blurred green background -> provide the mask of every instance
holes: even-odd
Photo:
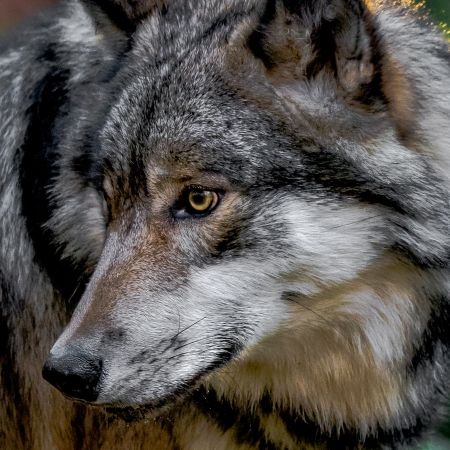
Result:
[[[427,0],[419,3],[425,3],[426,7],[430,10],[432,16],[441,26],[448,39],[450,40],[450,30],[447,26],[447,24],[450,24],[450,0]]]
[[[426,0],[426,4],[431,11],[434,16],[443,21],[450,22],[450,0]]]
[[[11,27],[23,18],[31,14],[40,8],[55,2],[54,0],[0,0],[0,30]],[[423,1],[417,0],[417,3],[424,4],[430,11],[431,15],[437,23],[442,24],[443,30],[446,23],[450,24],[450,0],[429,0]],[[419,450],[450,450],[450,422],[441,429],[441,434],[424,446]],[[450,40],[450,33],[447,28],[446,34]]]

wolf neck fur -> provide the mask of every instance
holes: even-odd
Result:
[[[425,353],[423,347],[415,347],[410,342],[422,342],[424,336],[445,326],[434,321],[428,296],[438,297],[439,293],[433,285],[439,285],[442,280],[440,273],[423,271],[418,277],[419,269],[391,255],[386,255],[377,264],[344,285],[326,288],[312,297],[306,298],[288,292],[286,299],[292,303],[295,318],[276,333],[238,359],[210,377],[196,393],[189,407],[187,416],[195,416],[194,423],[207,422],[209,426],[218,428],[225,439],[228,435],[244,442],[257,441],[261,444],[264,439],[276,448],[296,448],[300,441],[309,448],[335,448],[359,448],[360,442],[365,442],[364,448],[376,448],[383,440],[387,446],[408,442],[427,425],[424,412],[434,408],[433,404],[439,397],[438,386],[446,377],[441,365],[449,342],[441,342],[446,337],[440,336],[440,342],[423,367],[415,367],[416,355]],[[425,395],[418,385],[431,382],[424,378],[431,365],[436,382]],[[447,314],[437,313],[444,323],[450,312],[450,305],[446,302]],[[239,423],[253,430],[247,437],[239,427]],[[181,424],[186,420],[186,411],[182,413]],[[298,320],[305,326],[298,327]]]

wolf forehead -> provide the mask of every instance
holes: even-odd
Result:
[[[294,160],[300,165],[299,154],[295,155],[292,149],[298,149],[299,144],[305,148],[315,148],[316,144],[312,139],[303,139],[301,143],[282,123],[258,106],[250,103],[238,93],[211,74],[210,80],[194,85],[200,76],[197,71],[191,84],[187,70],[180,69],[180,73],[172,73],[164,86],[144,88],[130,86],[130,92],[140,98],[140,105],[123,98],[118,106],[114,107],[102,133],[103,159],[101,163],[112,180],[118,177],[126,184],[135,181],[142,185],[150,177],[162,178],[187,181],[197,173],[205,172],[219,174],[235,186],[244,188],[282,184],[283,179],[287,184]],[[141,178],[133,178],[130,174],[135,176],[140,171]],[[140,92],[145,92],[143,99]],[[178,81],[181,73],[183,79]]]
[[[182,157],[184,165],[212,170],[218,162],[222,171],[227,169],[227,162],[230,167],[245,164],[247,171],[246,176],[251,178],[278,154],[277,159],[279,164],[283,155],[282,150],[293,146],[294,138],[282,121],[250,98],[229,79],[223,78],[228,75],[226,65],[215,62],[208,56],[201,56],[197,47],[182,59],[174,59],[167,63],[164,71],[152,70],[138,62],[137,68],[144,70],[143,74],[126,78],[120,100],[112,109],[102,133],[102,137],[113,158],[122,155],[127,159],[131,156],[142,160],[148,157],[154,161],[158,160],[176,163],[177,157]]]
[[[130,169],[146,168],[150,165],[161,164],[172,169],[182,163],[185,172],[203,170],[220,172],[236,184],[246,186],[275,185],[281,187],[298,179],[312,181],[312,174],[317,174],[317,164],[324,177],[336,171],[340,165],[331,153],[335,138],[333,134],[338,127],[344,135],[348,124],[354,129],[355,123],[364,129],[364,139],[369,140],[382,130],[390,130],[390,125],[383,115],[361,114],[334,98],[325,98],[328,110],[311,114],[310,107],[314,100],[309,94],[304,95],[305,111],[303,119],[301,106],[296,105],[295,124],[291,120],[293,114],[280,96],[275,85],[267,80],[266,67],[249,48],[252,29],[265,13],[265,1],[227,2],[218,0],[202,2],[202,7],[185,2],[172,9],[168,8],[163,17],[156,15],[143,24],[136,34],[133,48],[117,80],[118,99],[111,109],[101,134],[103,151],[111,177],[121,173],[129,180]],[[343,168],[339,178],[354,178],[354,174]],[[353,140],[361,135],[353,133]]]

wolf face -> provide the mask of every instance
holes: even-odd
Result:
[[[175,3],[137,27],[132,48],[114,82],[116,98],[97,137],[98,147],[90,157],[89,174],[96,174],[98,198],[104,198],[104,208],[92,207],[101,218],[91,247],[102,248],[96,268],[69,325],[53,347],[43,375],[67,395],[93,403],[124,406],[159,405],[201,383],[252,403],[269,391],[274,399],[298,405],[330,428],[343,423],[367,429],[389,423],[405,414],[406,392],[416,395],[415,411],[423,408],[422,398],[410,369],[433,310],[448,302],[428,300],[445,297],[449,253],[448,185],[444,178],[441,157],[430,152],[429,139],[414,115],[414,104],[420,100],[409,81],[401,54],[396,60],[382,33],[393,32],[395,25],[382,31],[379,16],[361,1],[334,1],[298,2],[270,1]],[[445,374],[437,368],[433,373],[438,378]]]

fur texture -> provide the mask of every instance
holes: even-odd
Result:
[[[345,0],[175,0],[168,2],[69,1],[16,31],[0,48],[0,178],[1,376],[0,447],[8,449],[349,449],[410,448],[439,421],[450,389],[449,331],[450,183],[450,61],[448,45],[417,11],[403,3]],[[68,359],[67,377],[83,376],[95,366],[100,374],[89,407],[68,401],[39,376],[50,351],[47,365]],[[205,214],[192,213],[187,202],[190,192],[215,192],[219,203]],[[68,396],[72,381],[58,385]]]

